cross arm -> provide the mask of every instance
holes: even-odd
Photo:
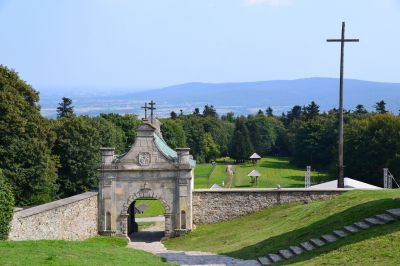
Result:
[[[330,42],[359,42],[359,39],[328,39],[325,41]]]

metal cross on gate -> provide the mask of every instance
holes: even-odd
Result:
[[[147,102],[145,102],[145,106],[141,107],[142,108],[145,110],[145,120],[147,120],[147,109],[148,111],[149,107],[147,107]]]
[[[340,87],[339,110],[339,114],[340,118],[339,125],[339,136],[338,159],[338,183],[337,188],[344,188],[344,175],[343,152],[343,123],[344,125],[343,116],[343,79],[344,57],[344,42],[359,42],[359,39],[345,39],[345,22],[342,22],[342,26],[341,39],[327,39],[327,42],[341,42],[341,47],[340,70]]]
[[[151,122],[153,125],[153,118],[154,114],[153,112],[156,108],[153,106],[156,104],[152,99],[150,103],[149,102],[150,107],[148,108],[151,112]]]

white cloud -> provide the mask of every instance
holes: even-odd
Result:
[[[246,4],[247,5],[251,6],[260,5],[267,5],[273,7],[286,7],[291,5],[293,1],[289,0],[244,0]]]

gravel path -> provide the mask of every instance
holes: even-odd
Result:
[[[131,242],[127,245],[132,248],[143,250],[164,258],[173,263],[176,263],[180,265],[187,265],[193,266],[197,265],[220,266],[261,266],[256,260],[244,260],[236,259],[226,256],[206,252],[192,251],[179,251],[167,250],[161,242],[164,232],[162,231],[151,231],[155,229],[159,229],[159,226],[154,228],[150,227],[141,232],[136,233],[131,236]]]

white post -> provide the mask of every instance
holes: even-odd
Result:
[[[305,188],[310,188],[311,182],[311,166],[307,166],[305,174]]]
[[[389,188],[389,179],[388,172],[388,168],[383,168],[383,176],[384,174],[383,178],[384,188],[387,188],[385,189]]]

